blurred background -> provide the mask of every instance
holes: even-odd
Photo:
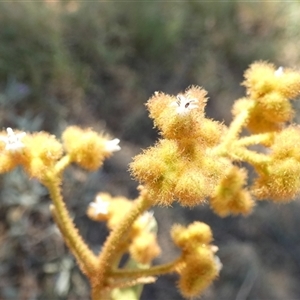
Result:
[[[89,221],[84,212],[98,191],[135,198],[137,185],[128,172],[128,166],[133,156],[154,143],[158,137],[144,105],[147,100],[155,91],[176,94],[191,85],[202,85],[208,92],[210,98],[207,108],[207,115],[229,125],[231,118],[231,106],[234,100],[243,95],[244,89],[240,86],[244,71],[252,61],[267,60],[279,66],[300,68],[300,1],[254,3],[238,1],[188,1],[100,1],[88,2],[48,0],[35,2],[0,2],[0,130],[10,127],[28,131],[46,130],[59,136],[66,126],[74,124],[110,133],[112,137],[120,137],[122,150],[107,161],[101,170],[89,174],[73,166],[65,173],[64,196],[80,231],[92,249],[98,252],[107,234],[106,225]],[[159,242],[164,251],[155,263],[168,262],[178,254],[169,237],[169,230],[173,223],[187,224],[196,220],[207,222],[212,228],[223,266],[220,277],[200,298],[205,300],[222,299],[300,299],[300,207],[299,200],[283,206],[265,202],[258,203],[253,214],[248,217],[234,217],[220,218],[211,213],[205,205],[190,209],[175,206],[171,208],[154,208],[159,227]],[[70,300],[89,299],[89,285],[77,267],[72,256],[64,245],[49,212],[50,201],[46,190],[38,183],[25,177],[20,169],[0,177],[0,299],[19,299],[23,300],[48,299]],[[163,276],[155,284],[146,286],[141,300],[183,299],[176,288],[176,276]]]

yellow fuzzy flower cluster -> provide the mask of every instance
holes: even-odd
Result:
[[[45,181],[48,174],[55,164],[63,155],[63,146],[56,140],[55,136],[49,134],[45,132],[40,132],[32,134],[27,134],[24,132],[14,132],[11,128],[7,128],[7,132],[0,132],[0,149],[1,153],[0,160],[0,172],[2,173],[10,171],[19,165],[22,165],[25,171],[30,178],[33,177],[38,179],[43,182]]]
[[[204,109],[207,100],[205,91],[198,87],[191,87],[184,94],[180,94],[176,97],[161,93],[157,93],[149,100],[147,105],[155,124],[160,130],[161,134],[164,138],[157,142],[155,146],[148,149],[142,154],[135,157],[133,162],[130,167],[133,175],[141,182],[150,193],[156,202],[165,205],[170,205],[175,199],[179,201],[181,205],[188,206],[193,206],[203,202],[206,197],[211,195],[216,185],[220,178],[224,168],[226,168],[228,161],[215,155],[211,150],[213,146],[217,145],[220,141],[226,127],[221,124],[204,117]]]
[[[245,73],[245,80],[243,83],[247,90],[247,97],[237,100],[233,109],[233,114],[236,115],[246,107],[250,107],[250,114],[247,127],[252,133],[260,133],[282,129],[283,123],[290,121],[294,117],[294,112],[291,104],[289,100],[297,97],[300,93],[300,73],[289,68],[285,69],[281,67],[277,69],[273,64],[262,62],[256,62],[251,65],[249,69]]]
[[[118,139],[109,140],[106,136],[98,134],[98,133],[90,129],[86,129],[84,130],[76,126],[71,126],[66,129],[62,135],[63,144],[66,151],[70,156],[72,161],[76,163],[86,170],[90,171],[94,171],[98,169],[102,165],[103,161],[111,155],[111,153],[120,150],[119,141]]]
[[[170,205],[176,199],[182,206],[192,206],[202,203],[210,197],[210,205],[215,212],[221,216],[225,216],[229,214],[247,214],[251,212],[255,204],[254,199],[266,199],[270,198],[276,201],[287,201],[296,197],[300,190],[300,165],[299,156],[297,151],[300,138],[299,128],[293,125],[287,127],[287,123],[292,120],[294,113],[290,100],[300,95],[300,73],[291,69],[276,68],[271,64],[263,62],[254,62],[245,73],[244,84],[247,96],[236,101],[233,108],[233,120],[229,127],[206,118],[204,112],[207,100],[205,91],[198,87],[191,87],[182,94],[175,96],[157,93],[146,103],[155,126],[160,130],[162,137],[155,145],[134,158],[131,168],[132,173],[149,191],[154,202],[164,205]],[[253,167],[258,175],[251,186],[247,188],[248,178],[246,169],[237,166],[234,162],[245,162]],[[247,147],[260,144],[269,150],[258,152]],[[244,128],[248,129],[251,134],[245,137],[239,137]]]
[[[67,158],[67,164],[72,163],[76,163],[86,169],[91,171],[95,170],[101,166],[105,158],[109,157],[113,152],[120,149],[118,139],[110,140],[106,137],[100,135],[90,129],[84,130],[74,126],[67,128],[63,133],[62,137],[63,143],[57,140],[55,136],[45,132],[40,132],[29,134],[17,131],[15,133],[11,128],[7,128],[6,132],[0,132],[0,173],[9,172],[17,166],[21,165],[30,178],[36,178],[46,185],[49,176],[55,177],[60,174],[56,168],[59,162],[63,157]]]
[[[247,184],[247,171],[244,169],[236,166],[232,166],[232,167],[224,171],[224,175],[220,182],[216,188],[215,191],[210,200],[210,204],[215,213],[221,216],[226,216],[230,214],[247,214],[251,212],[253,207],[255,203],[251,196],[250,191],[243,187]]]
[[[255,181],[252,188],[252,193],[259,199],[271,199],[278,202],[287,202],[292,200],[299,194],[300,190],[300,130],[299,126],[290,126],[277,133],[275,136],[273,144],[270,146],[269,163],[262,168],[256,167],[259,176]]]
[[[194,297],[198,295],[212,283],[212,281],[216,279],[222,267],[222,265],[219,259],[215,254],[218,249],[217,247],[211,244],[213,238],[210,227],[204,223],[200,222],[195,222],[186,227],[179,225],[174,225],[171,231],[171,235],[174,242],[182,251],[182,259],[183,263],[178,270],[180,277],[178,284],[178,286],[184,297]]]
[[[150,264],[152,260],[160,254],[161,250],[157,243],[156,232],[157,225],[153,213],[147,211],[142,214],[133,224],[128,234],[123,236],[121,242],[123,249],[119,250],[123,252],[128,251],[133,259],[137,262],[143,264]],[[124,215],[128,214],[132,208],[133,202],[124,197],[112,197],[106,193],[99,193],[96,197],[94,202],[91,202],[87,210],[87,214],[90,219],[97,221],[106,221],[109,229],[112,230],[117,226],[124,217]]]

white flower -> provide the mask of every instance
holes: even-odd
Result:
[[[177,99],[176,101],[171,103],[171,106],[176,106],[176,112],[179,114],[184,115],[188,113],[192,110],[198,107],[197,102],[198,104],[198,100],[196,99],[192,99],[188,98],[183,95],[179,94],[178,96],[177,94]]]
[[[223,266],[218,256],[216,255],[214,255],[214,258],[215,262],[218,272],[220,272]],[[212,244],[211,249],[214,254],[219,250],[217,246],[213,245]]]
[[[95,202],[91,202],[89,205],[94,208],[95,211],[94,212],[97,217],[99,214],[106,215],[108,214],[108,208],[110,203],[109,202],[102,199],[101,196],[97,196],[95,200]]]
[[[218,273],[219,272],[220,272],[223,266],[223,265],[220,260],[219,257],[215,255],[214,258]]]
[[[15,133],[14,132],[9,126],[6,130],[7,132],[7,136],[0,136],[0,141],[2,141],[6,144],[5,149],[5,150],[13,152],[15,152],[23,148],[24,146],[25,145],[21,141],[26,134],[25,132]]]
[[[154,212],[152,211],[146,211],[139,217],[137,221],[142,228],[144,228],[145,231],[150,232],[156,232],[157,230],[157,223],[154,216]]]
[[[284,69],[281,65],[275,72],[276,73],[274,73],[276,77],[278,77],[282,75],[284,71]]]
[[[105,143],[105,150],[108,152],[115,152],[121,150],[121,147],[119,145],[120,140],[116,138],[117,139],[110,140]]]

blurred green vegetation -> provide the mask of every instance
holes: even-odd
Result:
[[[59,1],[0,2],[0,127],[4,128],[9,126],[27,130],[46,130],[58,134],[66,125],[74,124],[103,129],[122,140],[123,156],[119,156],[120,170],[110,161],[104,168],[105,174],[97,174],[88,186],[88,190],[94,192],[98,190],[100,180],[116,194],[120,191],[130,192],[132,184],[126,171],[128,159],[142,146],[149,146],[157,136],[143,104],[156,90],[175,94],[193,84],[202,86],[209,91],[208,115],[229,123],[231,103],[243,94],[240,84],[244,70],[255,60],[267,60],[283,66],[299,67],[300,55],[299,0],[292,3],[278,2],[266,2],[256,3],[236,1],[218,1],[206,2],[189,0],[176,2],[160,1]],[[49,203],[44,191],[25,184],[26,179],[16,174],[1,180],[0,209],[0,240],[5,246],[0,254],[0,299],[85,299],[88,294],[88,285],[75,267],[69,264],[70,256],[55,233],[48,208]],[[226,229],[221,221],[201,210],[185,211],[174,208],[176,218],[187,221],[196,215],[211,224],[219,242],[225,244],[224,269],[237,271],[224,271],[224,276],[203,299],[237,299],[238,290],[243,284],[243,277],[232,253],[238,253],[244,238],[248,243],[243,249],[244,257],[255,256],[255,270],[271,288],[254,287],[243,299],[280,299],[297,298],[300,294],[291,278],[299,279],[299,271],[290,272],[293,260],[300,255],[295,249],[280,270],[292,283],[287,284],[270,275],[268,262],[259,255],[276,247],[278,256],[283,255],[296,239],[285,237],[285,242],[278,247],[277,240],[281,239],[279,225],[281,220],[297,218],[297,203],[286,215],[275,209],[277,227],[272,226],[274,239],[265,246],[262,226],[266,214],[272,220],[269,208],[264,205],[258,218],[252,217],[256,227],[250,224],[252,219],[240,221],[243,226],[241,231],[232,219],[225,219]],[[66,198],[70,199],[73,210],[77,213],[76,222],[93,248],[100,249],[99,233],[104,231],[103,227],[88,222],[84,216],[84,211],[92,193],[85,189],[81,192],[70,183],[67,187]],[[172,282],[162,279],[158,285],[149,287],[143,299],[181,299]],[[162,229],[172,224],[170,213],[160,208],[156,213]],[[166,261],[174,249],[165,242],[167,231],[162,230],[161,236],[167,255],[161,259]],[[86,177],[78,170],[72,170],[78,183],[82,183]],[[241,282],[234,283],[238,275]],[[233,247],[228,241],[234,240]],[[67,263],[61,261],[62,256]]]
[[[152,127],[147,123],[142,105],[155,90],[175,93],[192,84],[203,85],[213,97],[223,98],[223,103],[239,93],[238,83],[244,69],[254,60],[265,59],[281,63],[294,63],[299,58],[294,56],[294,61],[281,61],[280,56],[285,49],[283,41],[291,31],[284,16],[290,12],[288,6],[278,3],[263,3],[259,6],[254,3],[216,1],[211,3],[193,1],[173,2],[175,3],[142,1],[134,2],[83,2],[71,1],[19,2],[0,2],[0,93],[4,94],[8,84],[12,81],[26,86],[30,92],[25,95],[23,101],[19,101],[16,109],[20,114],[30,107],[36,115],[41,114],[45,120],[44,128],[54,131],[59,119],[85,123],[105,118],[108,128],[115,133],[121,133],[121,137],[132,141],[147,144],[147,138],[141,140],[142,130]],[[4,117],[1,122],[2,127],[7,123],[14,125],[14,120]],[[130,113],[131,117],[129,122],[126,115]]]

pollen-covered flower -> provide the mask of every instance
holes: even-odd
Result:
[[[5,144],[5,150],[13,152],[18,151],[24,147],[22,140],[26,134],[25,132],[20,132],[16,133],[12,130],[13,129],[9,127],[5,130],[7,131],[7,135],[5,136],[1,136],[0,134],[0,141],[4,142]]]

